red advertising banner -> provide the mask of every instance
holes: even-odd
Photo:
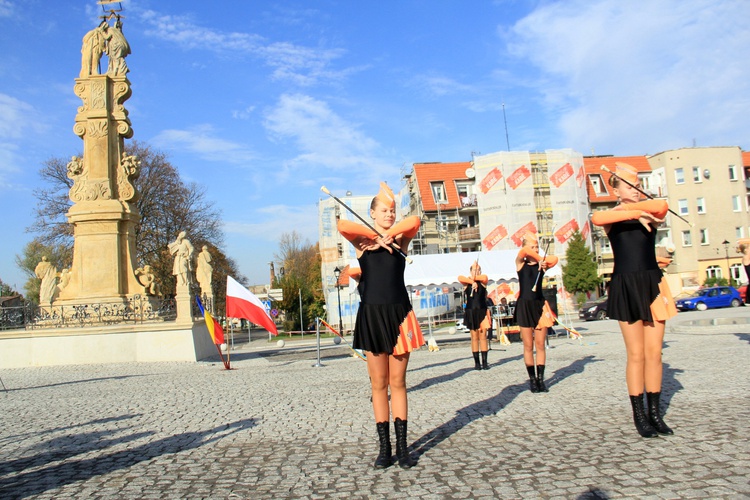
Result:
[[[584,241],[587,241],[590,231],[590,225],[589,221],[586,221],[581,230],[581,234]]]
[[[500,180],[502,179],[503,175],[501,171],[496,167],[491,170],[488,173],[479,183],[479,188],[483,194],[487,194],[492,187]]]
[[[559,242],[559,243],[563,244],[579,229],[579,225],[575,219],[571,219],[571,220],[561,227],[559,230],[555,231],[555,236]]]
[[[507,228],[503,225],[499,225],[494,229],[484,238],[483,243],[484,247],[488,250],[492,250],[492,248],[508,235]]]
[[[518,168],[509,176],[507,180],[507,184],[514,190],[519,186],[527,179],[532,176],[529,168],[523,165]]]
[[[580,189],[582,187],[585,177],[585,170],[583,166],[580,166],[580,167],[576,176],[577,185]]]
[[[574,175],[574,170],[570,163],[565,163],[563,166],[554,172],[549,176],[551,183],[557,188],[558,188]]]
[[[538,231],[535,224],[533,222],[529,222],[523,226],[519,229],[511,236],[511,240],[514,242],[517,247],[521,247],[523,243],[523,236],[529,232],[533,233],[537,233]]]

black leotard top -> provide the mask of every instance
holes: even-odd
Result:
[[[481,283],[477,283],[478,287],[477,290],[472,292],[472,285],[470,284],[465,287],[464,292],[466,300],[466,309],[487,309],[487,288]]]
[[[518,272],[520,290],[518,300],[544,300],[541,284],[544,276],[544,270],[540,270],[538,263],[524,262],[523,266]],[[535,283],[537,284],[536,291],[531,291]]]
[[[391,254],[385,248],[380,248],[373,251],[365,251],[358,259],[362,272],[358,289],[362,303],[371,304],[400,304],[409,305],[409,311],[411,307],[404,280],[405,259],[395,252]]]
[[[628,273],[653,270],[659,270],[655,252],[656,229],[649,231],[637,220],[629,220],[612,224],[608,235],[614,256],[614,265],[613,274]]]

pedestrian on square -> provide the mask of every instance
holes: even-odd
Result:
[[[647,438],[655,437],[660,434],[669,435],[674,433],[663,421],[660,408],[660,399],[663,370],[662,351],[666,320],[677,313],[673,299],[658,263],[655,252],[656,228],[664,219],[668,211],[667,201],[661,200],[640,201],[641,191],[636,169],[624,163],[618,163],[616,171],[608,181],[620,203],[611,210],[594,212],[592,223],[603,228],[608,235],[614,256],[614,268],[609,286],[607,314],[610,318],[618,320],[627,352],[626,381],[633,412],[635,426],[640,435]],[[645,388],[648,411],[644,411],[643,393]]]
[[[520,329],[520,333],[524,348],[524,361],[530,381],[530,391],[534,393],[549,392],[544,382],[544,375],[546,363],[546,349],[547,329],[554,325],[554,317],[549,305],[544,298],[541,286],[545,271],[558,263],[558,257],[546,255],[542,257],[539,253],[539,246],[537,237],[535,233],[528,232],[524,235],[522,246],[518,253],[515,261],[519,280],[519,294],[514,313],[514,318]]]
[[[470,276],[458,276],[458,281],[465,286],[464,291],[464,298],[466,306],[464,312],[464,325],[470,330],[471,342],[471,350],[475,363],[474,370],[488,370],[488,342],[486,333],[487,301],[487,289],[488,277],[481,273],[481,268],[476,260],[470,267]],[[481,365],[480,362],[480,351],[481,353]]]
[[[361,300],[355,323],[353,347],[365,351],[372,392],[372,402],[380,447],[374,468],[386,468],[393,464],[389,429],[390,415],[394,418],[397,462],[401,468],[410,468],[415,464],[408,452],[406,439],[408,416],[406,374],[410,353],[422,346],[425,342],[408,296],[404,280],[405,257],[393,250],[395,244],[404,254],[420,226],[419,218],[413,215],[396,224],[395,196],[385,183],[381,183],[381,191],[371,202],[370,215],[374,222],[371,228],[343,219],[338,222],[338,230],[355,248],[361,271],[358,288]]]

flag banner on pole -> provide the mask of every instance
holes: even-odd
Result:
[[[271,333],[277,336],[277,329],[275,324],[271,318],[266,312],[262,302],[253,294],[230,276],[227,276],[226,309],[226,317],[245,319],[253,323],[261,326]]]
[[[220,345],[225,343],[224,334],[222,327],[215,318],[211,315],[209,311],[204,308],[199,296],[196,296],[196,301],[199,308],[205,319],[206,326],[210,334],[215,345]]]

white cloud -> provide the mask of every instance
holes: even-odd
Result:
[[[539,71],[537,90],[543,95],[546,108],[557,118],[561,143],[585,151],[594,146],[599,153],[655,153],[661,150],[691,145],[693,138],[700,145],[738,145],[750,135],[750,123],[746,118],[750,112],[750,67],[741,63],[750,43],[750,28],[736,20],[750,18],[750,4],[741,0],[673,0],[657,2],[635,2],[578,0],[545,4],[515,24],[507,35],[509,49],[513,55],[530,61]]]
[[[202,49],[224,54],[243,53],[261,58],[269,67],[274,68],[271,78],[278,80],[286,80],[302,86],[314,85],[321,81],[336,82],[362,68],[349,68],[342,70],[331,70],[332,63],[346,53],[343,49],[310,48],[287,42],[269,42],[261,35],[249,33],[225,32],[199,26],[188,16],[165,15],[151,10],[141,12],[141,19],[153,28],[145,31],[147,35],[173,42],[186,49]]]
[[[317,208],[308,205],[302,206],[276,205],[265,205],[246,217],[254,220],[257,222],[235,221],[224,221],[224,230],[229,234],[243,235],[271,242],[277,243],[283,233],[290,232],[291,228],[298,232],[305,239],[314,242],[318,240],[318,215]]]
[[[196,154],[202,159],[214,162],[226,162],[236,164],[246,164],[255,159],[255,154],[243,145],[216,137],[216,133],[211,125],[200,125],[185,130],[167,129],[158,134],[152,141],[157,147],[167,150],[182,149]]]
[[[397,170],[392,162],[382,157],[381,148],[378,142],[364,134],[357,125],[348,122],[332,110],[327,103],[306,95],[296,94],[281,96],[276,106],[266,114],[265,126],[278,140],[291,139],[300,151],[299,155],[285,163],[286,168],[292,170],[305,169],[308,174],[315,168],[323,175],[360,175],[364,181],[370,183],[377,179],[381,179]]]
[[[14,7],[9,0],[0,0],[0,17],[11,17],[14,11]]]
[[[0,123],[0,189],[12,188],[12,184],[9,178],[20,170],[18,165],[22,162],[19,144],[27,135],[36,136],[45,128],[37,118],[38,114],[32,105],[8,95],[0,93],[0,115],[2,119]]]

